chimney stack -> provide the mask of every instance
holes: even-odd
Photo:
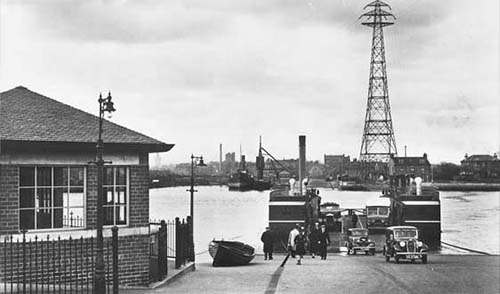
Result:
[[[222,144],[220,144],[219,157],[219,173],[222,174],[222,163],[223,159],[221,158],[223,157],[222,152],[223,154],[222,148]]]
[[[303,186],[302,188],[304,178],[306,177],[305,171],[306,167],[305,168],[306,158],[306,138],[304,135],[300,135],[299,138],[299,180],[300,194],[302,197],[303,193]]]

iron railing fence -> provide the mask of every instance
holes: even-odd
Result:
[[[21,237],[7,236],[0,245],[0,293],[36,293],[94,293],[93,284],[95,265],[95,257],[96,241],[94,237],[86,238],[82,237],[75,239],[71,237],[64,239],[60,237],[52,238],[48,235],[44,238],[37,236],[27,236],[25,230]],[[104,244],[105,272],[107,293],[118,293],[118,246],[117,229],[113,229],[113,238],[106,238]]]
[[[185,220],[181,220],[177,217],[174,221],[150,221],[150,281],[152,282],[161,280],[165,278],[168,272],[168,259],[173,259],[175,263],[176,270],[189,261],[194,261],[194,252],[192,224],[189,217]]]
[[[166,239],[167,241],[165,245],[166,247],[166,252],[167,258],[175,258],[175,244],[176,246],[175,239],[175,231],[176,229],[174,220],[170,221],[158,220],[153,220],[149,222],[150,242],[150,252],[158,252],[158,233],[162,227],[163,221],[165,225],[164,231],[165,230],[167,234]]]

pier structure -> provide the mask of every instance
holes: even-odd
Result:
[[[370,10],[359,17],[364,20],[361,24],[372,28],[372,42],[368,96],[364,128],[360,153],[360,160],[363,162],[388,162],[391,155],[397,155],[397,152],[391,115],[387,82],[385,51],[384,43],[383,28],[394,24],[395,16],[386,9],[392,10],[390,6],[382,1],[376,0],[365,6],[364,10],[368,8],[372,10]]]

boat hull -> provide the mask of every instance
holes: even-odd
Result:
[[[249,263],[255,256],[254,248],[246,244],[240,242],[234,241],[215,241],[215,240],[209,243],[209,252],[213,259],[212,265],[215,267],[222,266],[232,266],[245,265]]]

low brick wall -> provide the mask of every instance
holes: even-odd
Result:
[[[32,239],[23,244],[22,239],[14,239],[0,240],[0,281],[10,283],[29,283],[58,285],[62,284],[70,287],[91,287],[95,264],[95,254],[96,242],[95,238],[81,238],[75,239]],[[149,265],[150,261],[149,250],[149,235],[118,236],[118,277],[120,285],[129,286],[147,286],[150,281]],[[104,252],[106,279],[111,285],[112,277],[112,247],[111,238],[104,238]]]

